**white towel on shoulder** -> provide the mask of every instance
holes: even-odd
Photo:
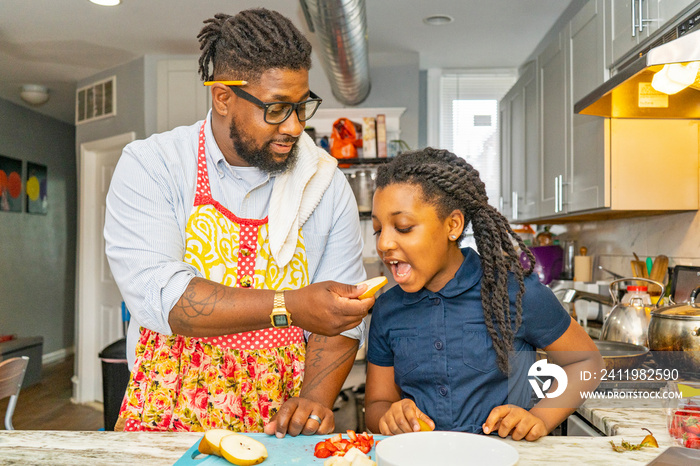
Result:
[[[299,230],[307,220],[318,204],[333,178],[337,165],[337,160],[315,144],[311,137],[304,132],[298,140],[297,144],[299,149],[297,162],[292,170],[276,176],[272,192],[268,214],[269,230],[269,237],[271,252],[279,267],[284,267],[293,257],[297,243]]]

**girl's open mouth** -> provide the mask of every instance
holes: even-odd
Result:
[[[392,274],[396,282],[399,283],[405,282],[412,270],[410,263],[392,260],[388,261]]]

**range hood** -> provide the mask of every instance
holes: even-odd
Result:
[[[574,113],[617,118],[667,118],[700,119],[700,84],[696,73],[694,82],[676,93],[668,94],[657,90],[651,85],[655,74],[660,71],[666,72],[670,69],[671,74],[678,70],[687,75],[697,72],[697,68],[700,64],[691,64],[691,62],[700,62],[700,30],[688,33],[676,39],[652,49],[625,67],[610,79],[577,102],[574,107]]]

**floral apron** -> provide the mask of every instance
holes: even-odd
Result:
[[[241,432],[260,432],[286,400],[299,394],[303,378],[305,355],[305,344],[302,329],[293,326],[286,329],[271,328],[236,334],[205,338],[165,335],[143,328],[136,349],[136,362],[122,405],[117,430],[122,424],[125,431],[204,431],[214,428],[224,428]],[[185,262],[194,266],[208,279],[228,286],[276,290],[297,289],[309,284],[307,260],[301,230],[293,258],[285,267],[279,268],[270,252],[267,219],[240,219],[211,197],[205,152],[204,122],[199,135],[197,188],[193,210],[187,224]]]

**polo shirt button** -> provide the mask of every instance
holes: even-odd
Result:
[[[432,300],[433,305],[438,306],[436,305],[440,305],[441,301],[442,300],[438,297],[434,298]]]
[[[440,387],[439,388],[439,392],[441,396],[446,396],[448,391],[446,387],[442,386]]]
[[[439,340],[436,340],[434,344],[434,346],[437,350],[441,350],[443,347],[443,342]]]

